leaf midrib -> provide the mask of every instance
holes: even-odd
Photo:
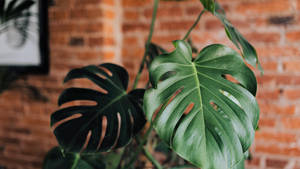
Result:
[[[195,79],[196,87],[198,88],[197,93],[199,98],[200,108],[199,107],[201,114],[201,119],[203,119],[202,122],[203,120],[203,124],[205,124],[204,121],[203,106],[201,91],[201,86],[198,76],[198,72],[196,68],[196,66],[194,62],[192,62],[192,68],[195,74],[194,79]],[[203,132],[204,136],[203,138],[206,138],[205,129],[206,128],[204,128],[202,132]],[[205,125],[203,126],[205,127]]]
[[[75,139],[72,140],[70,144],[71,146],[73,143],[76,139],[79,133],[81,133],[83,129],[87,128],[90,124],[93,121],[106,109],[111,106],[111,105],[119,100],[122,100],[120,99],[128,94],[125,92],[124,92],[116,98],[111,101],[111,102],[95,113],[95,115],[87,121],[88,122],[84,124],[86,125],[83,125],[74,137]],[[100,145],[98,149],[97,150],[102,146]]]

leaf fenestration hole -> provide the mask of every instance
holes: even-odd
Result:
[[[230,118],[228,116],[223,110],[217,103],[211,102],[212,104],[211,103],[212,106],[215,110],[217,112],[225,119],[229,120],[230,122]]]
[[[239,101],[232,95],[228,92],[223,90],[219,90],[220,92],[221,93],[236,104],[240,107],[242,107]]]
[[[165,103],[159,106],[155,111],[152,117],[152,121],[154,121],[158,113],[163,109],[168,106],[179,93],[182,92],[182,91],[184,87],[183,86],[180,88],[175,92],[174,93],[170,98],[167,103]]]
[[[105,80],[106,79],[108,78],[104,75],[99,73],[96,74],[101,78]]]
[[[216,104],[212,101],[210,101],[210,104],[214,110],[218,111],[218,107],[217,104]]]
[[[90,100],[77,100],[73,101],[67,102],[61,105],[61,108],[64,108],[74,106],[83,106],[81,105],[90,106],[97,106],[98,103],[96,101]]]
[[[89,131],[84,144],[81,150],[80,151],[81,154],[86,148],[89,142],[91,137],[92,131]]]
[[[51,127],[54,131],[55,129],[56,128],[60,125],[66,122],[74,119],[79,118],[83,115],[81,114],[75,114],[62,120],[55,123],[55,124]]]
[[[241,83],[232,76],[233,75],[226,74],[222,76],[227,80],[237,84]]]
[[[99,86],[98,87],[98,91],[99,91],[104,94],[108,94],[108,91]]]
[[[158,81],[163,81],[171,77],[176,75],[178,73],[175,71],[171,71],[167,72],[161,76],[160,80]]]
[[[193,108],[195,104],[194,103],[190,103],[186,108],[187,109],[185,109],[183,114],[186,115],[188,115],[191,111]]]
[[[161,107],[162,109],[163,105],[160,105],[155,111],[152,117],[152,121],[154,121],[158,113],[159,111],[160,113]]]
[[[101,69],[110,76],[114,75],[112,73],[112,72],[108,69],[104,67],[99,67],[99,69]]]
[[[99,149],[100,148],[106,134],[107,126],[107,117],[105,116],[103,116],[102,120],[102,124],[101,129],[102,127],[101,135],[97,148],[98,151]]]
[[[115,148],[116,144],[117,145],[119,139],[121,126],[121,118],[120,113],[117,113],[118,124],[118,128],[117,135],[115,141],[115,142],[112,147],[112,149]]]

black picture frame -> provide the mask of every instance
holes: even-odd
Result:
[[[32,66],[18,65],[0,65],[0,68],[7,68],[14,71],[19,73],[20,74],[48,74],[49,72],[49,62],[50,64],[49,57],[50,53],[49,46],[49,28],[48,7],[48,1],[46,0],[37,0],[36,4],[34,5],[38,5],[38,19],[39,33],[38,31],[39,37],[38,43],[40,58],[40,63],[41,64]]]

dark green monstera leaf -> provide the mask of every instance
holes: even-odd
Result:
[[[101,157],[102,156],[93,154],[94,155],[82,155],[75,153],[64,153],[62,149],[58,147],[55,147],[48,152],[45,158],[43,165],[43,169],[105,169],[105,164],[101,161]]]
[[[263,70],[259,62],[256,50],[255,49],[244,37],[230,22],[226,17],[224,10],[222,8],[219,3],[216,2],[215,5],[215,10],[216,10],[214,14],[223,24],[227,35],[228,37],[237,48],[240,49],[247,63],[248,63],[255,67],[259,67],[258,68],[262,74],[263,72]]]
[[[95,105],[77,105],[63,108],[53,113],[51,117],[51,126],[56,126],[54,132],[61,147],[68,152],[88,152],[107,151],[113,148],[118,148],[126,145],[130,140],[145,124],[145,119],[142,108],[142,100],[144,93],[144,89],[137,89],[126,93],[128,82],[128,72],[123,68],[113,64],[102,64],[99,66],[89,66],[78,69],[74,69],[68,73],[65,79],[65,82],[75,79],[82,78],[86,78],[90,80],[100,87],[103,91],[99,91],[83,88],[68,88],[62,93],[59,99],[59,105],[74,101],[92,101],[96,103]]]
[[[225,46],[217,44],[209,46],[202,50],[196,59],[193,62],[191,48],[185,41],[174,41],[176,50],[171,53],[158,56],[153,61],[150,67],[150,78],[153,88],[146,91],[144,98],[144,109],[147,119],[153,122],[154,127],[161,138],[176,152],[185,159],[197,166],[203,169],[229,169],[236,168],[242,164],[244,159],[244,154],[252,143],[259,116],[259,109],[255,97],[257,84],[256,79],[252,71],[244,64],[243,60],[237,52]],[[240,82],[237,84],[226,79],[223,75],[230,75]],[[165,77],[165,74],[169,74],[173,71],[172,76]]]

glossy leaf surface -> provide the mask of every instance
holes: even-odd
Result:
[[[88,79],[100,87],[101,91],[83,88],[68,88],[62,93],[59,99],[59,105],[60,105],[74,101],[89,101],[95,103],[94,105],[77,105],[63,108],[53,113],[51,117],[51,126],[57,126],[54,131],[54,133],[61,147],[68,152],[88,152],[107,151],[113,148],[118,148],[126,145],[130,140],[145,124],[145,119],[142,108],[142,100],[144,93],[144,89],[139,89],[133,90],[128,93],[126,92],[128,83],[128,72],[123,68],[113,64],[103,64],[99,66],[89,66],[78,69],[74,69],[68,73],[65,79],[65,82],[75,79],[84,78]]]
[[[105,165],[101,160],[101,156],[93,154],[94,155],[84,155],[80,156],[79,154],[73,153],[63,153],[62,149],[58,147],[56,147],[51,150],[48,153],[45,158],[43,165],[43,169],[105,169]]]
[[[202,50],[193,62],[191,47],[184,41],[174,41],[176,49],[171,53],[158,56],[153,61],[150,67],[150,78],[153,88],[146,91],[144,98],[144,109],[148,120],[153,121],[155,129],[160,137],[175,151],[185,159],[203,169],[229,169],[238,167],[237,164],[241,164],[244,159],[243,155],[248,149],[254,138],[254,130],[257,126],[259,114],[259,109],[255,97],[257,84],[253,72],[244,64],[243,60],[237,52],[225,46],[216,44],[209,46]],[[230,75],[239,81],[239,85],[224,78],[224,75]],[[165,77],[165,74],[169,74],[173,72],[171,76]]]

